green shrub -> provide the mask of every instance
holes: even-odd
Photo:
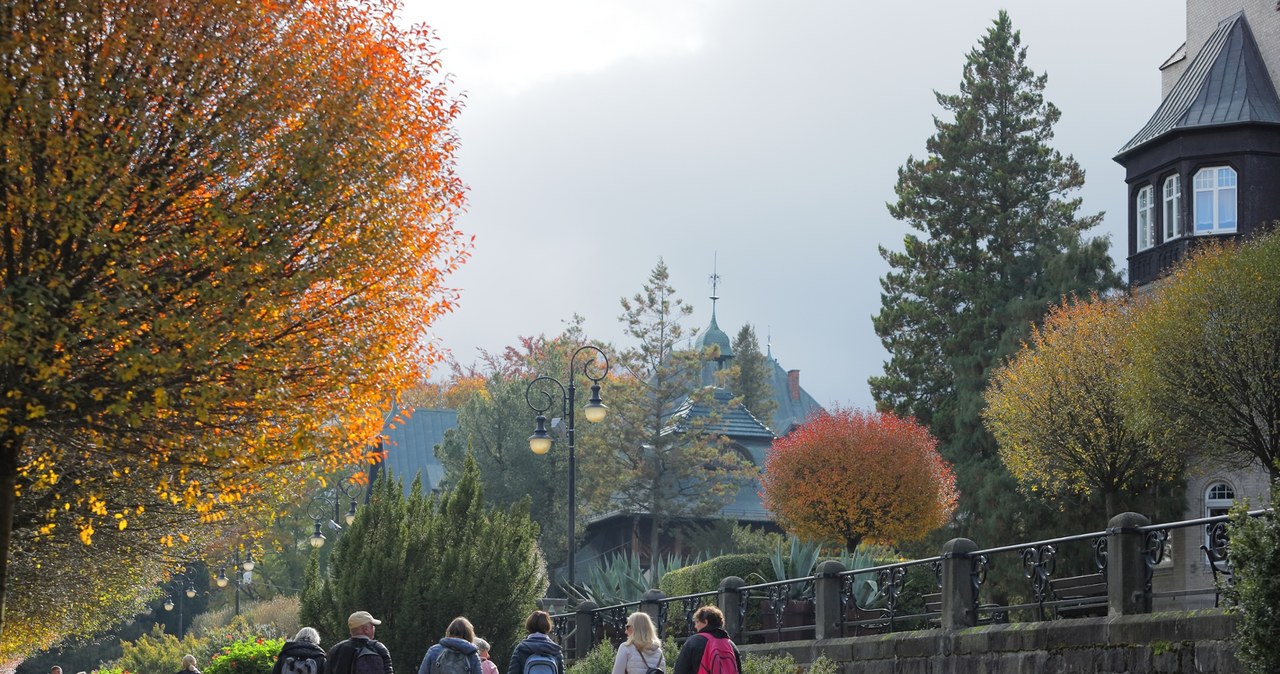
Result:
[[[807,674],[837,674],[839,671],[839,665],[835,662],[824,655],[822,655],[809,666]]]
[[[606,640],[597,645],[583,658],[577,661],[568,669],[566,674],[611,674],[616,654],[613,646]]]
[[[220,653],[214,656],[208,666],[203,669],[204,674],[271,674],[277,657],[283,645],[283,639],[270,639],[255,638],[241,640],[224,647]]]
[[[179,671],[183,657],[188,654],[194,655],[200,663],[206,662],[215,649],[209,641],[189,633],[181,641],[175,636],[164,632],[162,625],[156,624],[151,632],[140,637],[135,642],[122,642],[122,657],[111,665],[113,669],[120,669],[130,672],[146,674],[166,674]]]
[[[191,632],[201,636],[219,635],[230,635],[219,644],[219,648],[241,638],[252,637],[291,639],[301,626],[299,622],[299,597],[278,596],[266,601],[247,602],[243,605],[239,616],[234,615],[234,606],[229,606],[199,614],[192,621]]]
[[[660,581],[660,589],[668,596],[679,596],[717,590],[721,581],[726,577],[735,576],[745,579],[754,576],[774,580],[769,556],[761,554],[743,554],[741,555],[725,555],[666,573]]]
[[[742,656],[742,674],[796,674],[798,669],[793,657],[789,654],[773,656]]]
[[[1226,588],[1226,593],[1239,617],[1234,638],[1238,645],[1238,658],[1250,674],[1272,674],[1280,671],[1280,641],[1276,638],[1280,631],[1280,552],[1280,485],[1273,485],[1273,510],[1255,518],[1249,517],[1242,506],[1234,510],[1229,530],[1230,552],[1234,583]]]

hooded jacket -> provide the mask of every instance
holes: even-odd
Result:
[[[304,641],[285,641],[273,667],[272,674],[281,674],[284,662],[290,657],[297,659],[308,658],[316,661],[316,673],[324,674],[327,660],[326,653],[320,646]]]
[[[671,674],[700,674],[701,662],[707,643],[708,636],[725,639],[729,639],[727,632],[721,628],[704,627],[686,640],[678,654],[677,660]],[[733,647],[738,673],[742,672],[741,654],[734,643]]]
[[[558,674],[564,674],[565,671],[561,647],[553,641],[546,634],[539,632],[533,632],[517,645],[512,654],[506,674],[523,674],[525,662],[529,656],[534,654],[550,656],[555,660]]]
[[[463,639],[452,637],[444,637],[427,651],[418,670],[418,674],[431,674],[435,663],[445,648],[460,652],[468,658],[468,669],[471,674],[482,674],[481,666],[477,648],[474,644]]]

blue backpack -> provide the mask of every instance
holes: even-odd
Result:
[[[559,670],[557,662],[553,657],[541,654],[530,654],[524,662],[523,674],[559,674]]]

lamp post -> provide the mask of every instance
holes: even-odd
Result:
[[[177,603],[179,615],[178,634],[178,638],[182,639],[185,633],[184,614],[185,603],[180,596]],[[187,600],[192,599],[196,596],[197,592],[191,579],[184,574],[183,577],[187,580],[187,584],[184,593]],[[175,605],[172,597],[166,597],[163,607],[167,611],[172,611]]]
[[[593,423],[604,420],[607,410],[600,398],[600,382],[608,375],[609,363],[606,353],[592,345],[585,345],[575,350],[569,361],[567,387],[554,377],[541,375],[530,382],[526,390],[526,402],[536,414],[534,432],[529,438],[530,451],[538,455],[546,454],[552,446],[552,438],[547,429],[545,413],[552,407],[555,401],[553,396],[545,390],[533,390],[541,382],[550,382],[560,389],[562,406],[567,422],[568,458],[568,498],[567,575],[569,584],[573,585],[575,581],[575,512],[576,508],[575,417],[575,379],[578,372],[591,381],[591,396],[583,411],[585,419]],[[578,365],[578,356],[586,352],[590,357]],[[597,369],[598,361],[603,361],[603,366]]]
[[[349,490],[350,480],[342,480],[334,483],[331,496],[333,501],[333,517],[329,521],[329,527],[334,531],[342,531],[342,525],[338,524],[341,503],[344,496],[349,502],[349,507],[343,518],[348,527],[355,521],[357,506],[357,494]],[[326,491],[316,495],[312,500],[310,513],[314,523],[313,533],[309,538],[310,545],[314,548],[319,548],[325,546],[326,538],[322,531],[322,521],[327,513],[330,492]]]
[[[250,584],[252,580],[252,572],[256,565],[251,552],[247,553],[245,559],[241,562],[238,548],[235,553],[233,564],[233,573],[235,584],[235,594],[234,615],[240,615],[240,600],[241,586]],[[219,588],[225,588],[233,579],[227,575],[227,569],[224,564],[220,569],[215,581]]]

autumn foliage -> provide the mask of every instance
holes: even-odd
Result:
[[[1140,299],[1103,299],[1094,294],[1087,300],[1069,298],[1049,312],[1042,326],[1034,326],[1024,347],[994,374],[986,394],[984,421],[998,443],[1001,460],[1026,491],[1050,497],[1067,493],[1102,496],[1110,516],[1118,513],[1122,496],[1146,492],[1152,486],[1175,479],[1182,469],[1182,454],[1133,430],[1122,405],[1124,376],[1132,357],[1132,335],[1142,316]]]
[[[19,0],[0,7],[0,53],[7,79],[0,91],[0,199],[0,550],[39,560],[42,546],[100,543],[109,530],[133,558],[157,557],[156,547],[192,543],[193,523],[222,521],[264,490],[298,486],[298,466],[332,467],[358,460],[379,431],[390,396],[422,379],[436,355],[425,336],[429,324],[452,306],[444,276],[465,258],[467,245],[453,224],[465,191],[454,172],[456,98],[448,94],[432,36],[425,28],[401,29],[393,2],[380,0],[64,0],[36,3]],[[71,630],[99,627],[70,602],[18,604],[22,649],[47,645],[64,623]],[[18,594],[35,596],[26,583],[67,583],[43,570],[29,574]],[[0,612],[5,602],[5,559],[0,556]],[[100,610],[90,596],[81,609]]]
[[[840,540],[852,551],[863,539],[884,542],[917,539],[947,522],[957,503],[955,474],[937,451],[937,442],[922,425],[891,413],[867,412],[838,408],[831,412],[814,416],[794,432],[774,443],[762,477],[764,502],[788,531],[804,540]]]

